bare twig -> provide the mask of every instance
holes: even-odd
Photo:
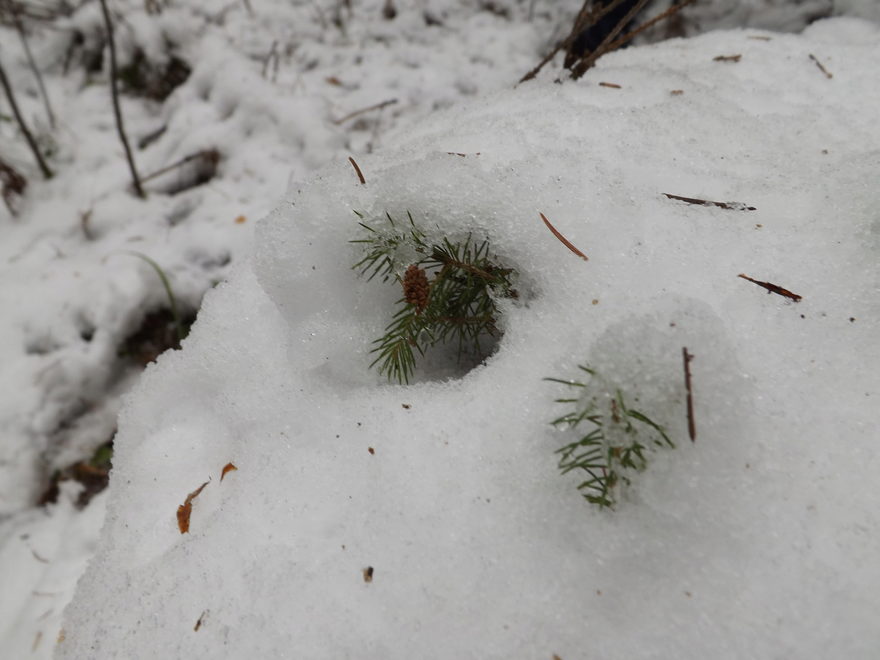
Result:
[[[278,42],[276,40],[272,42],[270,49],[263,62],[263,66],[261,74],[262,78],[266,79],[269,68],[270,63],[274,57],[275,58],[276,64],[276,70],[277,68],[277,57],[278,59],[277,48]]]
[[[749,211],[756,210],[756,207],[750,206],[744,203],[738,202],[720,202],[682,196],[666,193],[662,193],[668,198],[696,205],[709,206],[714,206],[728,210]]]
[[[557,44],[551,52],[541,60],[539,64],[521,78],[519,83],[533,79],[547,63],[553,59],[557,53],[564,49],[568,54],[571,47],[583,31],[589,27],[596,24],[603,17],[615,9],[624,0],[615,0],[593,12],[591,5],[591,0],[585,0],[574,21],[573,26],[568,36]]]
[[[713,61],[720,62],[729,62],[736,63],[740,61],[743,55],[740,54],[736,54],[732,55],[720,55],[713,58]]]
[[[123,121],[118,98],[117,71],[117,65],[112,23],[108,8],[105,0],[100,0],[106,27],[110,59],[111,92],[116,123],[120,139],[123,145],[133,181],[133,186],[137,195],[141,198],[145,197],[136,168],[132,153],[124,129]]]
[[[15,100],[14,94],[2,63],[0,63],[0,80],[10,106],[21,130],[34,156],[43,175],[47,179],[52,178],[53,173],[46,163],[33,136],[27,126]]]
[[[607,53],[619,48],[634,38],[639,34],[649,29],[658,23],[670,17],[688,5],[697,0],[684,0],[670,7],[653,18],[642,24],[638,27],[612,43],[607,48]]]
[[[764,288],[770,293],[776,293],[776,294],[790,299],[798,303],[803,297],[779,286],[771,283],[754,279],[744,274],[739,274],[738,277],[744,279]]]
[[[621,85],[615,83],[605,82],[599,82],[598,84],[603,87],[617,89],[622,89]]]
[[[543,213],[538,213],[547,227],[556,238],[561,242],[572,252],[586,261],[589,260],[587,256],[577,248],[569,241],[554,227]]]
[[[37,82],[44,104],[51,128],[54,130],[56,126],[55,116],[45,87],[42,76],[37,66],[26,37],[26,35],[23,24],[19,15],[19,8],[10,0],[5,0],[6,9],[11,15],[23,47],[28,62]]]
[[[13,197],[23,195],[27,185],[27,180],[10,165],[0,157],[0,194],[3,198],[4,202],[12,216],[16,218],[17,212],[13,203]]]
[[[353,112],[352,112],[339,119],[333,121],[334,124],[339,125],[355,117],[368,112],[382,109],[386,107],[398,103],[397,99],[390,99]]]
[[[813,54],[809,54],[810,59],[812,59],[823,74],[829,79],[833,78],[833,76],[823,65]]]
[[[687,348],[683,346],[682,350],[685,378],[688,427],[689,438],[695,443],[696,433],[693,402],[690,363],[694,356],[688,352]]]
[[[361,184],[365,185],[366,181],[362,172],[355,160],[351,157],[349,157],[349,160],[356,172]]]
[[[216,149],[206,149],[186,156],[177,161],[154,172],[144,177],[140,180],[142,184],[158,177],[174,169],[179,168],[188,163],[198,159],[203,159],[207,161],[215,162],[219,161],[220,155]]]
[[[596,49],[586,57],[580,60],[572,69],[571,78],[575,80],[579,79],[596,61],[600,57],[609,51],[609,45],[612,44],[617,36],[623,29],[645,6],[649,0],[638,0],[629,11],[608,34]]]

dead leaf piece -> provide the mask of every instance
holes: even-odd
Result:
[[[375,453],[375,451],[373,447],[368,447],[368,450],[369,454],[374,455]]]
[[[570,242],[554,227],[543,213],[539,213],[540,217],[548,228],[558,240],[564,244],[568,249],[587,262],[588,257]]]
[[[209,482],[205,482],[197,489],[189,494],[186,498],[184,504],[179,506],[177,512],[177,518],[178,524],[181,534],[188,533],[189,531],[190,518],[192,510],[192,502],[200,493]]]
[[[724,62],[739,62],[742,56],[741,54],[737,54],[733,55],[720,55],[713,58],[713,61]]]
[[[370,566],[366,567],[368,568],[363,569],[363,578],[366,583],[371,583],[373,578],[374,569]]]
[[[690,204],[708,206],[716,206],[725,209],[730,210],[751,211],[756,210],[756,207],[750,206],[744,203],[738,202],[719,202],[695,198],[686,197],[667,193],[663,193],[667,198],[685,202]]]
[[[767,289],[768,293],[774,293],[790,299],[798,303],[803,297],[788,290],[771,283],[757,280],[750,277],[744,274],[740,274],[737,276]]]
[[[242,224],[246,222],[246,217],[243,215],[239,215],[239,216],[235,218],[235,223],[240,224]]]
[[[337,86],[342,86],[343,83],[337,77],[333,76],[330,76],[325,78],[325,82],[332,85]]]
[[[228,472],[237,470],[238,469],[233,463],[229,462],[222,469],[220,479],[221,483]]]
[[[670,90],[670,94],[674,96],[682,95],[684,92],[685,91],[680,89]]]
[[[621,85],[613,83],[607,82],[598,82],[599,86],[616,89],[622,89]]]

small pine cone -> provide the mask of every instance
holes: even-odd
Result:
[[[429,286],[425,270],[414,264],[408,267],[403,278],[403,286],[405,301],[416,308],[417,313],[423,312],[428,303]]]

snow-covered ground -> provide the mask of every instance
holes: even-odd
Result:
[[[193,66],[192,74],[164,103],[126,96],[123,107],[132,141],[166,130],[134,155],[145,174],[204,149],[220,152],[215,178],[173,195],[194,173],[183,169],[149,182],[146,202],[133,197],[109,106],[106,72],[86,73],[80,50],[63,74],[72,29],[86,35],[84,50],[100,33],[100,9],[92,3],[32,42],[60,120],[55,132],[42,124],[42,106],[13,30],[3,27],[0,52],[27,116],[52,143],[55,179],[42,182],[11,122],[0,121],[1,154],[31,181],[15,219],[0,207],[0,300],[8,313],[0,327],[0,429],[0,649],[7,657],[111,657],[561,657],[877,657],[880,640],[873,614],[880,605],[876,423],[880,222],[875,203],[880,161],[878,135],[880,32],[875,24],[846,17],[815,23],[800,37],[754,30],[723,32],[612,54],[578,83],[553,84],[558,64],[530,83],[509,89],[560,34],[579,3],[396,2],[396,17],[383,17],[383,3],[252,3],[198,3],[146,16],[140,3],[117,3],[123,62],[139,48],[157,62],[172,51]],[[368,367],[370,345],[388,321],[399,290],[356,278],[358,225],[355,210],[372,219],[409,213],[436,238],[478,232],[519,275],[520,302],[502,303],[504,336],[487,364],[444,381],[444,365],[425,368],[417,385],[392,387]],[[565,393],[542,378],[577,378],[577,364],[589,364],[669,431],[679,448],[654,455],[612,512],[598,512],[578,495],[576,477],[560,477],[553,451],[575,437],[549,426]],[[57,504],[31,508],[53,472],[89,456],[113,435],[121,397],[139,377],[140,367],[117,353],[148,313],[168,304],[161,280],[132,250],[161,263],[183,308],[194,309],[214,283],[184,351],[165,354],[137,385],[120,420],[110,489],[79,512],[73,482],[63,482]],[[694,21],[796,29],[820,9],[878,20],[874,3],[761,3],[695,8]],[[681,347],[691,351],[698,442],[687,441]],[[191,532],[181,536],[175,514],[189,493],[211,478],[193,504]],[[750,204],[754,212],[689,205],[662,193]],[[741,273],[788,288],[804,298],[797,304],[736,276]],[[548,231],[539,213],[591,258],[582,262]],[[60,614],[97,543],[99,548],[62,626]],[[360,186],[347,156],[354,154],[368,182]]]

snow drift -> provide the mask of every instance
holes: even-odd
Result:
[[[536,658],[876,657],[880,644],[875,618],[880,590],[876,415],[880,367],[878,286],[880,153],[875,112],[880,100],[874,64],[880,56],[880,29],[862,21],[840,19],[816,24],[799,37],[733,30],[611,54],[577,84],[531,83],[449,112],[398,135],[396,147],[358,160],[367,182],[361,186],[348,162],[339,162],[290,195],[258,228],[253,266],[240,264],[230,281],[209,294],[184,351],[166,355],[147,373],[122,412],[105,526],[100,547],[68,609],[57,657]],[[413,386],[390,385],[369,368],[371,343],[387,324],[400,289],[356,277],[358,225],[354,210],[369,218],[407,215],[437,233],[486,235],[498,257],[518,271],[524,296],[503,306],[502,339],[483,365],[452,377],[427,369]],[[596,510],[578,494],[576,475],[560,476],[554,452],[573,435],[551,427],[564,391],[544,377],[576,378],[579,363],[591,366],[668,431],[678,448],[654,454],[612,512]],[[692,354],[697,442],[687,440],[682,346]],[[180,534],[174,514],[190,492],[209,481],[193,504],[190,533]],[[753,211],[687,204],[663,193],[754,206]],[[799,303],[738,277],[742,273],[802,295]],[[590,260],[576,258],[542,223],[540,212]],[[231,461],[238,469],[220,480],[220,469]]]

